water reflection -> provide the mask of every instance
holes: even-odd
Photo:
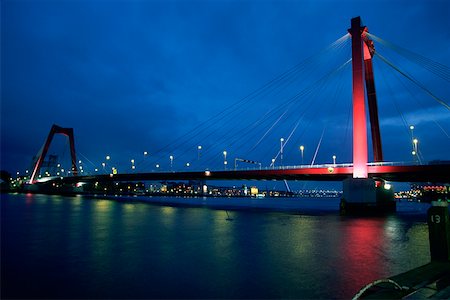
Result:
[[[2,199],[2,261],[6,270],[7,294],[25,297],[119,298],[350,298],[364,283],[400,272],[427,262],[429,256],[426,224],[422,220],[394,216],[386,218],[345,218],[335,215],[312,216],[281,213],[258,213],[238,211],[229,212],[202,208],[184,208],[73,197],[69,198],[46,196],[9,195]],[[31,284],[25,292],[22,285],[24,277]]]

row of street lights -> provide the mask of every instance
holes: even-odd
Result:
[[[280,156],[281,166],[283,166],[283,156],[285,144],[285,139],[280,137]],[[223,160],[224,170],[227,170],[228,161],[227,158],[228,153],[225,149],[222,153],[223,155]],[[302,166],[304,163],[304,155],[305,145],[300,145],[299,149],[301,153],[301,160]],[[203,148],[200,144],[197,147],[197,160],[200,160],[201,156],[201,152]],[[174,163],[174,156],[169,154],[170,169],[172,172]],[[136,170],[136,163],[135,159],[131,159],[131,169]],[[148,150],[143,152],[145,159],[149,155]],[[336,164],[336,155],[332,156],[334,166]],[[103,171],[105,172],[106,164],[105,162],[102,162]],[[111,157],[108,155],[105,157],[106,161],[110,161]],[[117,169],[115,167],[111,167],[113,172],[117,172]],[[276,160],[274,157],[271,165],[274,166]],[[160,168],[160,164],[156,163],[155,167],[158,169]],[[185,166],[190,168],[190,162],[187,162]],[[98,168],[94,170],[98,173]]]
[[[280,138],[280,161],[282,167],[283,165],[283,155],[285,144],[285,140],[282,136],[282,138]],[[303,166],[304,162],[304,154],[305,146],[300,144],[299,149],[301,153],[301,163]],[[333,160],[333,164],[336,165],[336,155],[331,156]],[[276,159],[274,157],[271,162],[271,166],[273,167],[275,163]]]

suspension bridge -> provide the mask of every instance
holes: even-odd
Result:
[[[58,182],[65,184],[90,182],[164,180],[281,180],[350,181],[349,198],[366,196],[359,192],[360,182],[369,180],[369,186],[375,181],[424,182],[450,182],[450,165],[445,161],[426,162],[420,148],[408,115],[402,114],[395,100],[396,93],[390,94],[391,108],[389,118],[396,110],[400,116],[397,127],[402,129],[394,133],[394,145],[388,145],[396,150],[399,142],[406,144],[413,160],[397,162],[387,160],[382,141],[379,116],[378,93],[376,89],[373,60],[388,67],[395,75],[380,74],[388,87],[391,83],[389,78],[402,78],[398,85],[410,93],[410,99],[416,101],[419,108],[438,110],[448,119],[449,106],[445,100],[377,50],[374,44],[391,49],[411,62],[419,65],[442,81],[442,91],[449,92],[445,86],[450,80],[450,68],[384,40],[368,31],[368,27],[361,25],[361,18],[351,19],[351,26],[347,33],[325,48],[270,81],[257,90],[204,121],[185,134],[150,154],[144,150],[144,157],[138,162],[134,159],[129,160],[125,173],[111,163],[109,156],[91,172],[82,167],[76,156],[73,129],[54,125],[38,155],[29,179],[30,184],[42,181]],[[43,177],[40,173],[53,138],[57,134],[68,135],[70,143],[71,167]],[[336,155],[332,156],[333,162],[317,163],[326,135],[337,145],[335,151],[341,151],[340,159],[347,158],[348,163],[336,163]],[[310,163],[304,164],[305,146],[300,141],[317,140]],[[443,148],[449,142],[450,136],[443,125],[430,114],[431,121],[437,126],[435,130],[443,133]],[[346,133],[338,137],[328,132],[333,121],[340,132]],[[286,155],[289,151],[301,153],[301,164]],[[318,74],[318,64],[330,67],[324,74]],[[345,101],[345,92],[350,90],[351,81],[351,101]],[[432,106],[424,104],[424,95],[431,99]],[[306,87],[299,91],[297,87],[300,83]],[[344,149],[346,144],[352,144],[351,149]],[[241,165],[254,167],[241,170]],[[267,110],[262,114],[256,107]],[[324,61],[325,53],[332,54]],[[411,92],[413,85],[419,92]],[[83,155],[83,161],[92,161]],[[403,130],[402,139],[398,134]],[[349,138],[350,127],[353,134]],[[344,110],[350,113],[345,117]],[[351,67],[351,72],[345,72]],[[246,159],[256,157],[261,159]]]

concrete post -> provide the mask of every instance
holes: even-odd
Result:
[[[427,218],[429,233],[430,250],[431,260],[434,261],[450,261],[450,224],[449,219],[448,204],[447,202],[433,201],[431,206],[428,211],[428,218]]]

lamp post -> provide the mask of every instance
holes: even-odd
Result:
[[[146,159],[148,155],[148,151],[144,151],[143,153],[144,157],[142,166],[147,166],[146,165]],[[144,169],[142,167],[140,168]]]
[[[303,166],[304,160],[304,146],[302,145],[298,148],[300,148],[301,154],[301,162]]]
[[[173,155],[171,155],[169,156],[170,162],[170,168],[172,172],[173,166],[173,162],[174,158]]]
[[[202,147],[200,144],[197,148],[198,152],[197,150],[198,158],[199,161],[200,159]]]
[[[412,153],[414,157],[415,155],[416,160],[419,161],[418,145],[418,141],[419,142],[417,138],[414,138],[413,141],[413,148]]]
[[[280,138],[280,158],[281,166],[283,166],[283,150],[284,142],[284,138]]]
[[[333,155],[332,157],[333,161],[333,165],[336,166],[336,155]]]
[[[133,169],[134,171],[135,167],[135,160],[133,159],[131,159],[131,169]]]
[[[272,164],[271,162],[272,168],[275,168],[275,164],[274,166],[275,162],[275,158],[274,158],[271,160]]]
[[[226,171],[227,163],[227,151],[223,151],[224,161],[224,168]]]

